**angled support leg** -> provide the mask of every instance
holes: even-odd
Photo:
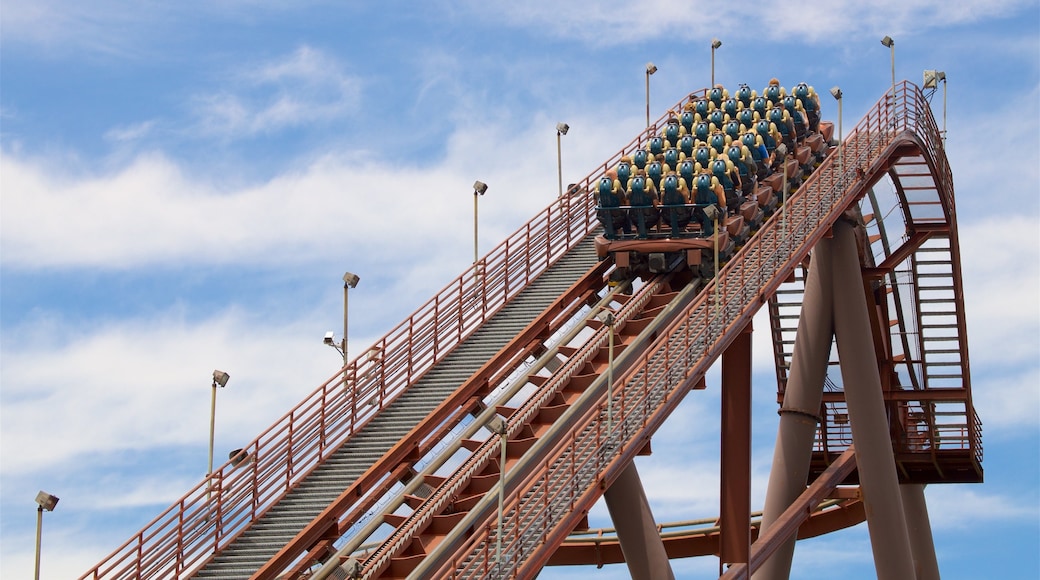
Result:
[[[859,478],[867,513],[867,521],[878,580],[914,578],[914,567],[890,435],[888,422],[870,326],[868,307],[864,293],[853,225],[838,220],[833,229],[834,235],[831,244],[836,246],[834,268],[834,312],[835,334],[854,444],[856,448]]]
[[[665,580],[674,580],[674,575],[636,468],[635,463],[630,463],[608,489],[604,492],[604,498],[616,530],[623,554],[632,578],[649,578]]]

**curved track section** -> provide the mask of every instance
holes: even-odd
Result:
[[[981,481],[980,428],[971,403],[952,180],[927,102],[916,87],[905,82],[897,93],[882,100],[706,286],[682,277],[658,277],[611,289],[609,262],[597,262],[591,250],[597,208],[590,195],[560,198],[319,389],[259,438],[82,578],[279,577],[534,577],[542,566],[560,561],[602,563],[602,551],[576,550],[570,532],[587,527],[584,514],[638,454],[647,452],[652,435],[689,391],[704,387],[704,373],[743,332],[759,308],[769,302],[781,398],[791,338],[790,313],[800,302],[798,269],[837,219],[851,220],[861,230],[864,290],[875,310],[874,341],[894,419],[893,444],[906,482]],[[824,400],[813,465],[820,477],[806,506],[814,509],[824,497],[842,497],[838,483],[855,483],[852,443],[842,436],[843,402],[840,384]],[[860,521],[862,504],[852,501],[814,516],[806,528],[825,531]],[[663,118],[578,185],[581,191],[655,133]],[[887,198],[874,192],[882,179],[894,184]],[[701,529],[678,537],[712,536]],[[797,523],[782,533],[799,534]]]

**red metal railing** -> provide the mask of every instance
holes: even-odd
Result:
[[[663,125],[666,114],[576,185],[583,194],[559,198],[459,276],[415,312],[323,384],[242,450],[240,457],[221,466],[80,578],[179,578],[188,575],[235,538],[348,439],[454,349],[531,282],[597,227],[592,187],[598,176],[617,164],[622,156],[631,154]],[[690,99],[704,95],[702,90],[677,103],[676,111]]]

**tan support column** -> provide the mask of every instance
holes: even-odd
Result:
[[[751,481],[751,430],[752,328],[750,322],[724,352],[722,362],[721,423],[720,539],[720,572],[726,564],[749,562],[750,543]]]
[[[634,462],[626,467],[603,495],[615,528],[624,557],[632,578],[674,580],[674,576]]]
[[[920,484],[906,484],[900,486],[900,489],[916,574],[916,580],[940,580],[939,571],[924,491],[925,486]]]
[[[881,386],[855,238],[852,225],[839,220],[833,227],[834,236],[831,244],[834,248],[833,277],[834,327],[856,456],[861,489],[863,493],[876,571],[879,580],[903,580],[914,577],[914,569]]]
[[[764,533],[805,490],[822,397],[823,387],[833,336],[831,264],[832,256],[829,239],[823,239],[814,249],[805,285],[803,301],[779,423],[778,432],[765,502],[760,534]],[[796,539],[791,536],[753,576],[755,579],[782,580],[789,577]]]

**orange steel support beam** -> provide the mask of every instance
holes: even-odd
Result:
[[[749,578],[772,554],[789,540],[795,538],[799,526],[809,518],[813,510],[843,480],[856,468],[855,446],[851,446],[832,463],[823,474],[812,483],[775,521],[769,529],[761,534],[752,546],[750,562],[738,564],[729,568],[720,578],[727,580],[741,580]]]
[[[856,279],[860,273],[853,226],[840,220],[834,226],[835,237],[826,244],[833,246],[833,287],[834,329],[850,419],[853,440],[858,451],[857,461],[859,477],[869,515],[867,520],[877,575],[880,580],[913,578],[913,564],[892,446],[873,341],[870,336],[869,312],[861,281]]]
[[[748,324],[725,351],[722,359],[721,421],[720,542],[720,567],[726,564],[748,562],[751,539],[750,517],[751,509],[751,432],[752,324]]]
[[[780,410],[780,418],[762,520],[762,532],[766,533],[804,489],[810,466],[813,442],[819,420],[818,416],[831,346],[833,331],[832,285],[831,276],[833,257],[826,244],[818,243],[812,257],[805,283],[804,299],[796,334],[787,385]],[[775,553],[759,572],[760,577],[767,579],[788,578],[793,557],[795,537],[785,535],[783,544],[769,552]]]
[[[939,571],[924,493],[924,485],[918,484],[900,485],[903,508],[906,516],[911,550],[913,555],[916,580],[940,580]]]
[[[656,580],[673,580],[674,576],[668,557],[655,524],[649,504],[633,460],[624,468],[616,480],[605,490],[604,499],[616,529],[618,537],[630,574],[634,578],[652,578]]]
[[[566,539],[549,560],[546,566],[593,565],[599,566],[625,562],[618,540],[614,535],[595,539],[584,537]],[[798,527],[798,539],[812,538],[856,525],[865,521],[865,510],[861,500],[849,498],[837,507],[824,511],[816,511]],[[716,527],[708,530],[697,529],[682,531],[662,532],[662,540],[669,559],[696,557],[719,554],[720,530]],[[759,536],[758,523],[750,522],[750,536],[753,543]],[[831,496],[842,495],[831,492]]]

